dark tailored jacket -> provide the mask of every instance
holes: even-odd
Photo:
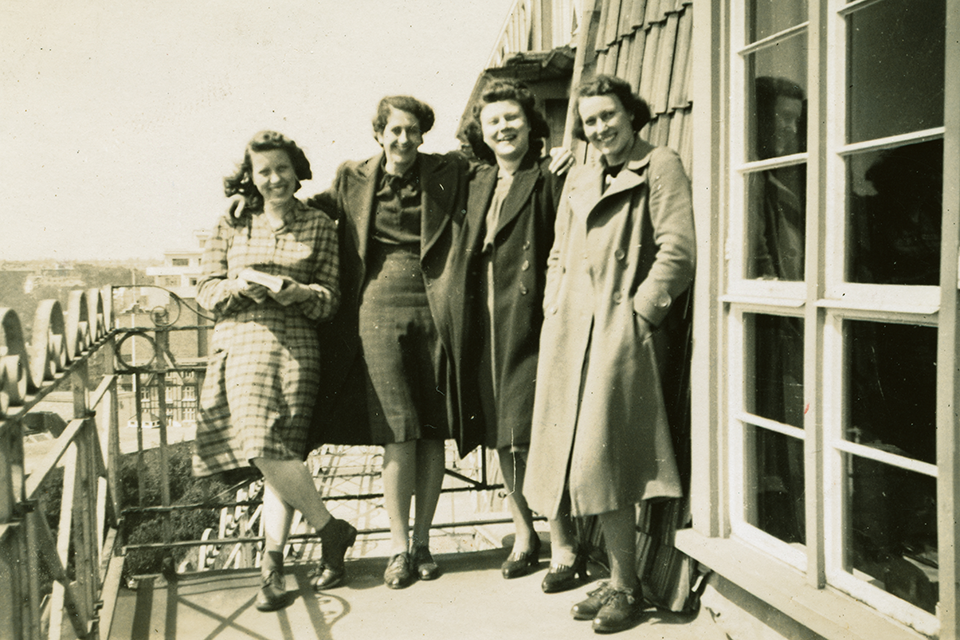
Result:
[[[367,375],[359,335],[359,307],[363,289],[367,281],[368,247],[373,221],[378,171],[384,155],[380,154],[364,161],[347,161],[340,166],[331,187],[308,201],[310,205],[326,212],[338,221],[341,303],[339,311],[332,321],[319,327],[321,355],[321,381],[314,413],[311,445],[328,444],[364,445],[372,443],[366,405]],[[453,236],[462,223],[465,211],[466,187],[470,170],[470,163],[459,153],[440,155],[421,153],[419,157],[422,214],[420,259],[430,308],[444,344],[449,344],[449,309],[446,299],[449,282],[445,267]],[[448,367],[443,361],[437,385],[443,388],[450,384]],[[455,423],[450,426],[459,431]]]
[[[654,147],[637,136],[626,164],[605,192],[603,166],[598,160],[574,169],[566,181],[557,216],[556,241],[550,254],[530,451],[523,492],[532,509],[550,518],[556,518],[564,491],[569,490],[572,515],[581,516],[610,512],[655,497],[680,497],[682,489],[672,443],[668,409],[662,384],[667,370],[667,325],[671,311],[691,283],[694,271],[695,243],[690,184],[676,153],[664,147]]]
[[[564,179],[548,171],[550,159],[527,156],[516,174],[501,210],[493,245],[494,303],[492,327],[482,327],[483,306],[488,302],[482,299],[480,281],[486,277],[481,251],[486,231],[485,219],[497,184],[498,166],[480,166],[470,182],[466,218],[449,260],[450,280],[458,285],[450,287],[450,314],[457,314],[452,325],[451,364],[458,398],[459,426],[469,431],[460,434],[459,440],[471,448],[482,442],[496,448],[529,443],[541,325],[543,320],[542,306],[548,255],[553,242],[555,216]],[[487,348],[492,335],[495,347],[498,422],[483,419],[478,391],[481,351]]]

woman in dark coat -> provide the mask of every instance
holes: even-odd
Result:
[[[568,503],[574,516],[598,515],[610,561],[611,581],[572,609],[575,618],[592,619],[595,631],[614,632],[633,626],[643,608],[636,569],[636,504],[643,499],[681,496],[681,486],[671,442],[661,384],[663,331],[658,331],[674,300],[688,288],[694,273],[694,227],[689,183],[677,154],[665,147],[654,147],[635,134],[651,119],[649,109],[624,80],[600,75],[580,88],[576,99],[577,133],[599,152],[597,160],[573,170],[567,180],[557,216],[556,238],[549,260],[531,445],[524,493],[532,509],[554,518]]]
[[[450,259],[451,279],[464,284],[450,288],[450,309],[462,313],[463,343],[455,342],[451,348],[451,364],[458,382],[462,416],[482,414],[486,432],[485,445],[497,452],[516,532],[512,551],[501,568],[505,579],[521,576],[538,563],[541,542],[533,527],[533,516],[521,492],[529,446],[547,259],[553,240],[553,228],[563,179],[549,171],[550,159],[541,156],[543,141],[550,133],[544,117],[536,110],[534,95],[522,84],[501,80],[485,88],[467,126],[467,136],[476,157],[482,161],[470,183],[466,218]],[[560,567],[574,565],[573,527],[568,517],[551,522],[553,556]],[[565,572],[565,584],[557,582],[557,572],[549,572],[543,589],[556,591],[576,585]],[[469,429],[470,419],[460,420]]]
[[[444,476],[444,439],[452,437],[446,397],[448,371],[441,333],[449,326],[444,269],[457,216],[462,219],[469,165],[459,153],[442,156],[418,152],[424,135],[434,123],[431,107],[407,95],[383,98],[373,122],[374,135],[384,152],[368,160],[341,164],[331,188],[308,201],[339,220],[342,300],[339,313],[329,325],[321,329],[321,342],[326,347],[315,416],[320,442],[335,444],[378,444],[384,447],[382,474],[393,548],[383,579],[389,588],[404,588],[416,578],[435,579],[440,572],[429,551],[429,535]],[[412,494],[417,493],[412,541],[408,532]]]

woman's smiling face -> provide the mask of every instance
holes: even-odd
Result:
[[[288,153],[281,149],[273,149],[259,152],[255,151],[250,152],[252,178],[255,186],[262,196],[265,202],[273,204],[283,204],[292,198],[297,188],[297,177]]]
[[[605,94],[597,96],[588,96],[580,98],[577,106],[583,125],[583,130],[588,142],[603,154],[608,165],[620,165],[626,160],[635,138],[631,118],[616,95]]]
[[[384,150],[388,171],[394,173],[393,169],[398,168],[404,171],[412,165],[416,158],[418,150],[424,141],[419,120],[411,113],[391,107],[390,114],[383,131],[375,134],[378,142]]]
[[[520,104],[512,100],[506,100],[487,104],[482,109],[479,116],[484,143],[491,149],[499,159],[516,160],[522,159],[529,149],[529,142],[531,127]]]

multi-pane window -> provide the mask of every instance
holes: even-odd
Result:
[[[730,526],[736,536],[816,576],[815,583],[825,582],[921,630],[935,630],[938,595],[936,404],[943,202],[945,43],[946,0],[743,0],[731,4],[730,198],[724,238],[728,268],[721,296],[726,305],[726,413],[729,430]]]
[[[737,120],[743,125],[733,135],[734,163],[737,168],[731,189],[735,202],[730,218],[731,262],[727,287],[731,302],[730,415],[734,446],[735,488],[731,495],[732,524],[734,532],[803,569],[806,563],[805,442],[805,280],[810,274],[807,244],[808,89],[808,3],[752,1],[740,7],[742,22],[737,26],[741,44],[734,71],[742,110]]]
[[[943,204],[945,0],[851,2],[838,7],[830,37],[846,59],[830,61],[836,86],[843,86],[842,114],[827,113],[837,124],[827,145],[829,171],[844,178],[827,190],[827,248],[833,253],[825,263],[825,330],[833,335],[824,341],[842,347],[825,358],[825,380],[838,382],[823,418],[828,444],[826,463],[827,481],[838,481],[844,492],[827,496],[828,532],[827,580],[922,629],[934,629],[935,622],[915,613],[910,607],[935,615],[938,601],[937,472],[936,432],[938,312]]]

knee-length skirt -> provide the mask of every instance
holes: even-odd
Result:
[[[194,461],[194,474],[201,476],[248,466],[253,458],[286,459],[304,459],[307,453],[307,434],[319,382],[319,346],[315,325],[296,309],[269,302],[217,322],[212,342],[213,354],[209,361],[200,397]]]
[[[364,289],[359,311],[359,331],[367,372],[369,422],[374,444],[398,443],[421,438],[445,439],[450,437],[445,400],[438,379],[442,354],[442,348],[428,302],[418,253],[401,248],[393,248],[373,243],[368,270],[370,278]]]

